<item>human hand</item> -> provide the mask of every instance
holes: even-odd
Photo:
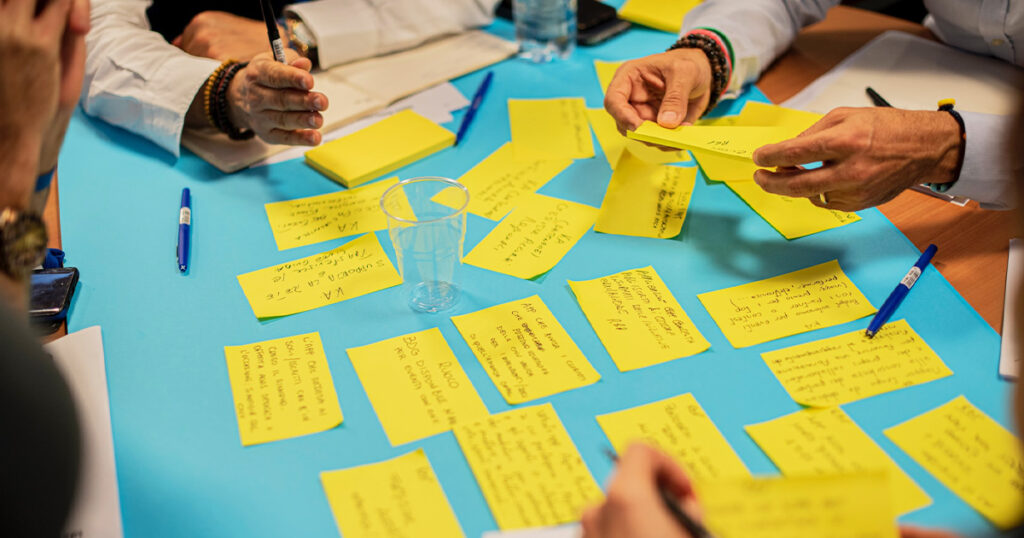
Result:
[[[701,117],[711,98],[710,89],[712,78],[710,62],[703,51],[696,49],[677,49],[626,62],[616,72],[607,90],[604,103],[607,111],[615,119],[620,132],[634,130],[645,121],[656,121],[663,127],[674,128],[682,124],[692,124]]]
[[[309,71],[312,65],[308,59],[300,58],[293,51],[287,50],[290,63],[286,65],[275,61],[269,53],[259,55],[235,76],[228,87],[229,119],[236,127],[252,129],[260,138],[270,143],[314,146],[320,143],[321,135],[317,130],[323,125],[323,118],[320,112],[328,108],[328,99],[324,94],[312,91],[314,80]]]
[[[82,88],[86,52],[85,37],[90,27],[90,0],[73,0],[71,8],[68,14],[67,23],[61,42],[60,55],[60,78],[56,113],[44,137],[37,173],[41,174],[51,171],[56,167],[59,154],[70,119],[78,103]]]
[[[846,211],[855,211],[887,202],[909,187],[926,182],[942,183],[954,181],[961,141],[958,123],[947,113],[936,111],[914,111],[886,108],[839,108],[831,112],[796,138],[759,148],[753,155],[754,163],[764,167],[779,167],[778,171],[758,170],[753,178],[767,192],[793,197],[806,197],[817,206]],[[796,168],[800,165],[822,161],[824,166],[811,170]],[[823,203],[819,196],[823,192],[828,203]]]
[[[220,11],[204,11],[194,17],[179,36],[172,41],[173,45],[192,55],[215,59],[223,62],[232,59],[240,61],[248,61],[270,49],[266,26],[263,22]],[[286,32],[279,28],[284,44],[287,48]]]
[[[900,526],[900,538],[960,538],[960,535],[948,531],[937,529],[929,529],[911,526]]]
[[[667,455],[645,444],[634,444],[629,447],[621,458],[609,485],[605,501],[601,505],[587,509],[582,518],[583,538],[628,538],[635,537],[692,538],[664,505],[658,487],[666,487],[683,504],[682,508],[692,515],[698,512],[691,484],[682,469]]]

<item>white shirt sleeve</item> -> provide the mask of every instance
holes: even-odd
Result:
[[[964,161],[958,181],[945,194],[963,196],[978,201],[984,209],[1012,209],[1016,204],[1016,179],[1021,174],[1019,159],[1013,159],[1014,163],[1008,162],[1007,156],[1017,154],[1008,145],[1008,141],[1014,140],[1013,125],[1013,116],[1008,116],[966,112],[960,112],[965,123],[966,145]]]
[[[87,55],[81,103],[86,113],[145,137],[176,156],[180,155],[180,141],[187,112],[195,96],[211,73],[219,66],[220,62],[189,55],[170,44],[158,33],[151,31],[146,13],[151,0],[93,0],[91,11],[92,28],[86,37]]]
[[[823,19],[830,8],[840,4],[840,0],[706,0],[688,12],[683,22],[682,35],[698,27],[713,28],[727,37],[733,49],[733,75],[727,90],[728,97],[738,95],[744,85],[755,82],[769,65],[789,47],[801,29]]]
[[[413,47],[431,38],[490,24],[497,0],[318,0],[288,6],[284,11],[300,18],[316,38],[320,66],[326,68],[355,60]]]

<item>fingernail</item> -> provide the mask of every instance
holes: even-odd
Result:
[[[659,123],[672,123],[676,122],[679,118],[678,112],[671,111],[667,111],[659,114]]]
[[[682,126],[693,126],[693,123],[688,121],[681,123]]]
[[[317,126],[317,117],[315,116],[309,116],[307,122],[310,127],[316,128]]]
[[[303,78],[302,81],[302,85],[301,83],[302,88],[306,90],[310,90],[312,87],[311,81],[307,78]]]
[[[319,97],[318,97],[314,99],[313,103],[316,110],[323,110],[324,106],[323,99]]]

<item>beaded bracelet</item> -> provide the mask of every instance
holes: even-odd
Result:
[[[216,127],[221,131],[227,134],[231,140],[247,140],[253,138],[255,134],[253,130],[243,130],[231,123],[229,115],[229,106],[227,94],[231,82],[236,75],[247,66],[248,62],[231,64],[223,71],[215,82],[211,110]]]
[[[704,52],[710,63],[712,74],[712,81],[710,90],[711,98],[702,114],[702,116],[713,109],[727,89],[731,76],[731,59],[722,45],[722,41],[707,31],[699,30],[686,34],[668,49],[668,51],[685,48],[697,49]]]
[[[219,66],[215,70],[208,78],[203,87],[203,107],[205,115],[210,125],[216,128],[217,126],[214,119],[214,115],[211,108],[212,104],[212,98],[213,88],[220,76],[226,68],[234,62],[232,59],[224,62]]]

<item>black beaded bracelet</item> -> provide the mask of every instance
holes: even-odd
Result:
[[[710,91],[711,97],[706,108],[702,113],[702,117],[713,109],[728,86],[730,75],[729,62],[726,56],[727,52],[722,50],[721,46],[713,39],[705,35],[693,34],[687,34],[670,47],[668,51],[686,48],[698,49],[704,52],[708,59],[711,66],[712,80]]]
[[[248,62],[232,64],[222,71],[213,86],[214,90],[211,106],[211,111],[216,127],[221,131],[227,134],[231,140],[247,140],[253,138],[256,134],[251,130],[243,130],[231,123],[229,115],[229,106],[227,94],[232,80],[239,72],[247,66]]]

